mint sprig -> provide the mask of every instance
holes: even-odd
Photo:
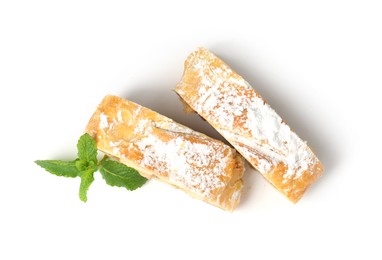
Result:
[[[147,180],[147,179],[141,176],[136,170],[116,161],[110,159],[106,156],[99,163],[97,157],[97,149],[95,140],[88,134],[86,133],[80,137],[77,144],[78,154],[78,158],[73,161],[47,160],[36,160],[35,163],[54,175],[66,177],[80,177],[81,181],[80,185],[79,194],[80,199],[85,202],[87,201],[87,192],[94,179],[94,173],[99,170],[102,176],[108,185],[120,187],[124,187],[129,190],[134,190],[142,186]]]

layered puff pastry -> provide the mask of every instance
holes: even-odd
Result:
[[[298,137],[283,120],[251,86],[239,75],[220,59],[204,48],[200,48],[188,56],[185,62],[184,73],[181,80],[174,90],[190,108],[196,112],[207,121],[247,159],[251,165],[257,169],[263,176],[291,201],[295,203],[302,197],[304,193],[323,173],[323,166],[307,144]]]
[[[111,156],[123,163],[138,170],[141,175],[147,178],[154,178],[172,185],[186,192],[190,195],[226,210],[231,211],[239,204],[242,187],[242,177],[244,170],[244,158],[233,149],[227,145],[175,122],[168,118],[149,109],[127,100],[114,96],[106,96],[89,121],[86,130],[96,141],[98,149]]]

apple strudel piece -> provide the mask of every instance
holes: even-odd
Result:
[[[117,159],[123,163],[138,170],[141,175],[148,178],[155,178],[172,185],[195,197],[226,210],[231,211],[239,204],[242,187],[242,177],[244,170],[244,158],[233,149],[227,145],[175,122],[168,118],[133,102],[114,96],[106,96],[91,118],[85,130],[96,140],[97,148],[107,154]]]
[[[226,139],[270,182],[291,201],[295,203],[302,197],[304,193],[323,173],[323,166],[306,143],[299,138],[282,119],[246,81],[215,55],[202,47],[189,55],[185,62],[184,73],[181,80],[175,88],[175,92],[182,98],[185,103],[206,120]]]

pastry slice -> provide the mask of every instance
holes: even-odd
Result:
[[[154,178],[170,184],[186,192],[190,195],[226,210],[231,211],[239,204],[242,187],[242,177],[244,170],[244,159],[235,150],[221,142],[177,123],[172,120],[149,109],[115,96],[106,96],[89,121],[86,130],[96,141],[98,149],[111,156],[123,163],[138,170],[141,175],[147,178]]]
[[[248,160],[250,164],[254,167],[283,194],[290,200],[295,203],[302,197],[304,193],[323,173],[323,166],[307,144],[298,137],[283,120],[247,82],[220,59],[203,47],[190,54],[186,61],[183,77],[175,89],[176,93],[182,98],[184,102],[206,120]]]

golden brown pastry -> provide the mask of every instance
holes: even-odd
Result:
[[[116,158],[121,162],[138,170],[140,174],[148,178],[156,178],[183,190],[192,196],[198,198],[223,209],[231,211],[239,204],[242,187],[242,177],[244,170],[244,160],[235,150],[221,142],[177,123],[172,120],[149,109],[115,96],[106,96],[88,123],[86,130],[96,141],[98,149]]]
[[[229,68],[226,64],[213,54],[204,48],[200,48],[189,56],[186,61],[183,77],[175,89],[176,93],[195,111],[206,120],[226,139],[270,182],[291,201],[295,203],[302,197],[304,193],[323,173],[323,166],[306,143],[299,138],[282,119],[248,83],[239,75]]]

